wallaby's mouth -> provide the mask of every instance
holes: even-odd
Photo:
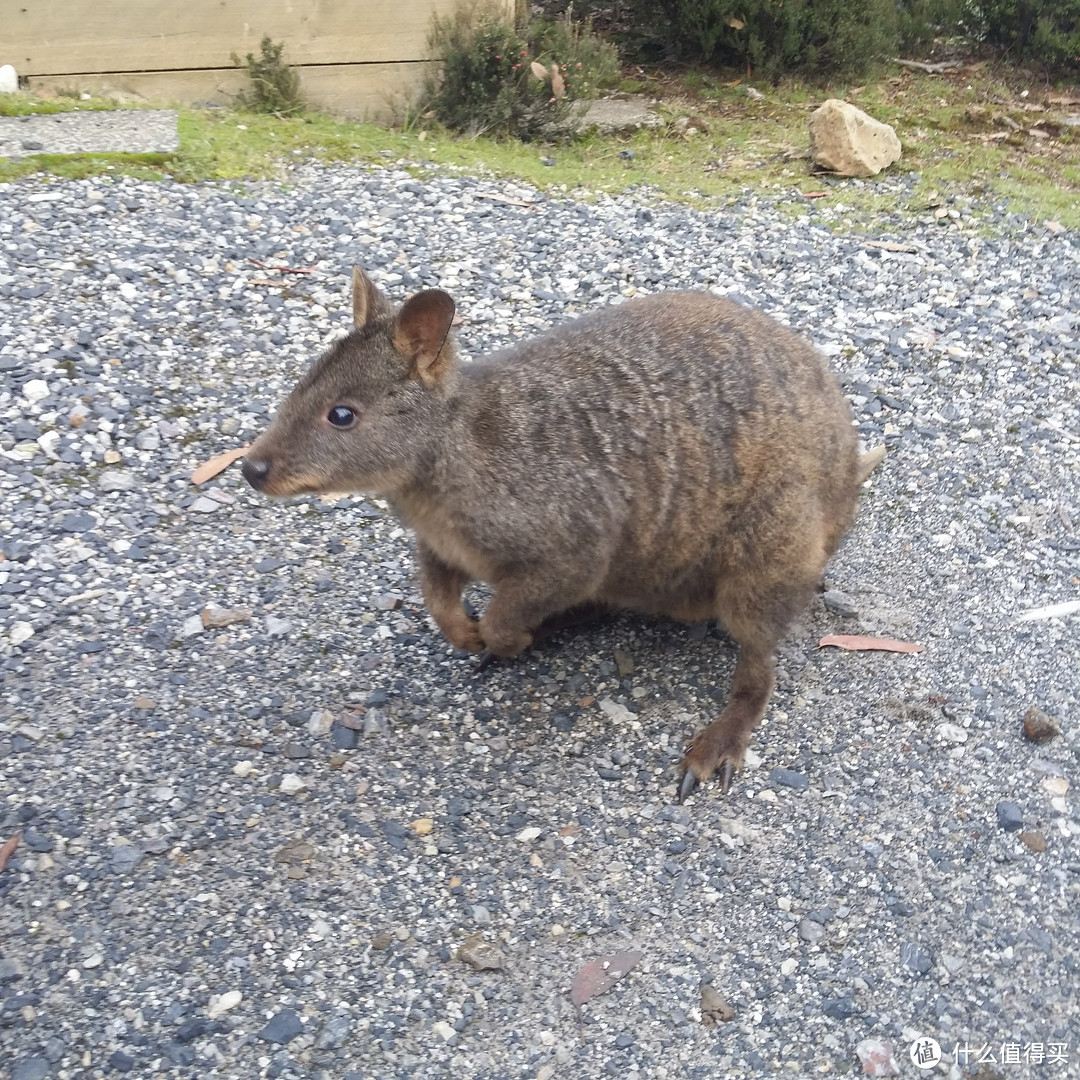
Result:
[[[243,476],[252,487],[266,495],[274,497],[282,497],[323,491],[325,487],[323,478],[311,473],[283,475],[273,469],[270,462],[264,459],[250,457],[245,459],[241,471]]]

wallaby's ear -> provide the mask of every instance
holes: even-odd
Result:
[[[385,295],[358,266],[354,266],[352,278],[352,302],[354,325],[359,329],[378,317],[388,317],[392,312],[392,306]]]
[[[412,361],[414,374],[428,387],[436,385],[453,366],[454,358],[453,343],[447,339],[455,313],[455,304],[452,298],[443,290],[429,289],[414,295],[401,308],[395,322],[393,344],[398,353]]]

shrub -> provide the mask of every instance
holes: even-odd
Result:
[[[285,115],[294,115],[303,111],[304,105],[301,98],[299,75],[282,59],[284,43],[273,44],[269,36],[264,36],[260,45],[260,57],[256,59],[252,53],[248,53],[245,61],[252,87],[237,94],[237,103],[247,111]],[[241,66],[240,58],[235,53],[231,56],[235,65]]]
[[[963,0],[904,0],[897,7],[898,29],[898,56],[911,56],[930,53],[936,39],[943,37],[955,38],[968,36],[963,27]]]
[[[601,41],[587,25],[573,24],[569,18],[553,22],[536,20],[519,30],[497,7],[480,4],[445,19],[435,18],[429,40],[430,49],[444,60],[427,91],[435,118],[450,130],[473,135],[484,134],[528,140],[567,132],[573,103],[593,96],[599,87],[614,79],[619,69],[615,48]]]
[[[1080,64],[1080,0],[969,0],[965,5],[965,20],[985,43],[1004,51],[1013,58],[1038,63],[1052,69],[1077,68]]]
[[[883,59],[894,54],[897,37],[896,0],[635,0],[639,18],[657,34],[670,52],[681,57],[729,67],[744,68],[760,76],[775,78],[790,72],[819,77],[837,74],[860,75]]]

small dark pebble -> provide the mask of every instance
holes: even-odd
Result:
[[[834,1019],[845,1019],[851,1017],[855,1011],[855,1005],[850,995],[832,998],[823,999],[822,1010],[825,1015]]]
[[[999,801],[996,806],[997,819],[999,827],[1010,832],[1017,831],[1023,827],[1023,813],[1018,804],[1010,801]]]
[[[279,1012],[258,1032],[258,1037],[266,1041],[281,1044],[287,1044],[303,1032],[303,1025],[296,1013],[292,1010],[287,1009]]]
[[[359,736],[359,732],[353,728],[347,727],[335,722],[331,729],[331,739],[335,748],[348,750],[355,749],[358,743]]]
[[[917,943],[903,943],[900,947],[900,959],[902,964],[910,970],[919,975],[923,975],[929,972],[932,966],[932,956]]]
[[[806,790],[809,786],[809,780],[805,775],[795,770],[780,768],[772,768],[769,774],[770,782],[775,786],[784,786],[799,790]]]
[[[40,853],[45,853],[53,851],[55,845],[53,841],[36,830],[27,828],[22,835],[22,843],[32,851]]]
[[[832,589],[825,592],[822,597],[825,606],[831,611],[844,617],[856,617],[860,613],[857,604],[846,594],[839,590]]]
[[[121,1072],[128,1072],[132,1070],[136,1063],[134,1058],[130,1055],[121,1051],[116,1051],[108,1057],[108,1064],[111,1069]]]
[[[177,1030],[176,1035],[176,1040],[182,1044],[188,1044],[205,1033],[209,1022],[205,1018],[197,1017],[184,1021]]]
[[[61,522],[61,529],[66,532],[77,533],[89,531],[97,526],[97,519],[91,514],[84,512],[74,512],[66,515]]]

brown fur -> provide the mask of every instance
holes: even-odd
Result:
[[[412,297],[398,313],[364,274],[354,275],[355,330],[321,357],[288,397],[271,426],[250,450],[244,475],[268,494],[350,489],[386,497],[415,533],[425,602],[444,635],[457,647],[513,657],[577,609],[629,608],[691,621],[718,618],[740,645],[731,695],[721,716],[698,734],[683,767],[703,781],[721,764],[737,769],[773,689],[773,651],[820,581],[826,562],[853,521],[859,486],[880,459],[880,450],[859,458],[848,406],[822,358],[808,343],[762,314],[705,293],[675,292],[639,299],[582,317],[523,344],[460,368],[448,334],[455,309],[448,294],[432,289]],[[486,580],[495,591],[479,622],[465,614],[460,595],[470,580]],[[352,409],[358,421],[346,431],[326,419],[335,405]]]

